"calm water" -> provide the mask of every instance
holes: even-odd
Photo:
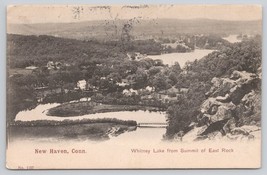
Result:
[[[114,112],[104,113],[90,114],[81,116],[67,117],[57,117],[47,116],[46,114],[49,109],[59,105],[61,105],[57,103],[51,104],[42,104],[38,105],[35,109],[23,111],[19,112],[16,117],[16,120],[26,121],[41,120],[56,120],[61,121],[67,119],[71,120],[84,119],[111,118],[115,118],[123,120],[134,120],[138,123],[165,123],[166,121],[165,112],[160,112],[138,111],[128,111]],[[165,134],[166,130],[165,128],[137,128],[136,131],[127,132],[120,135],[116,137],[111,137],[110,141],[114,139],[115,143],[116,142],[124,141],[130,138],[130,140],[137,140],[148,139],[152,141],[160,142],[162,138],[163,134]]]
[[[231,43],[241,42],[241,40],[237,39],[237,36],[239,35],[230,35],[227,37],[222,38],[230,42]]]
[[[184,53],[173,53],[158,55],[149,55],[148,57],[155,60],[156,59],[160,59],[162,60],[164,64],[173,65],[174,65],[175,62],[177,62],[179,63],[181,67],[185,67],[184,66],[187,61],[193,61],[197,59],[200,59],[212,52],[215,50],[210,50],[202,49],[204,50],[197,49],[192,52]]]
[[[100,113],[84,115],[80,116],[68,117],[63,117],[47,116],[46,114],[48,110],[49,109],[57,106],[61,104],[58,103],[55,103],[51,104],[42,104],[38,105],[35,109],[22,111],[18,113],[15,120],[27,121],[38,120],[54,120],[61,121],[67,119],[72,120],[83,119],[87,119],[108,118],[116,118],[122,120],[134,120],[138,123],[148,123],[152,122],[157,123],[165,123],[166,121],[164,112],[159,112],[139,111],[124,111],[116,112]]]

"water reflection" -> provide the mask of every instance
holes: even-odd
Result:
[[[79,133],[81,134],[70,134],[73,130],[77,131],[77,128],[71,128],[74,126],[59,126],[52,128],[43,127],[25,128],[16,129],[16,133],[24,133],[24,139],[28,139],[34,138],[37,140],[47,138],[47,140],[53,140],[53,137],[59,140],[65,139],[76,140],[99,140],[103,141],[108,140],[114,142],[114,143],[125,142],[125,141],[130,142],[142,141],[144,140],[150,142],[160,142],[162,139],[166,131],[166,128],[132,128],[128,128],[120,132],[111,132],[107,134],[99,133],[99,136],[94,134],[94,135],[87,134],[85,131],[87,126],[85,125],[80,125],[77,127],[85,129]],[[53,103],[51,104],[40,104],[35,108],[31,110],[27,110],[19,112],[16,117],[16,121],[23,121],[46,120],[53,120],[62,121],[66,119],[71,120],[91,119],[106,118],[114,118],[122,120],[134,120],[138,123],[165,123],[166,121],[165,112],[134,111],[128,111],[114,112],[91,114],[81,116],[67,117],[63,117],[47,116],[46,114],[49,109],[61,105],[58,103]],[[113,127],[112,129],[117,129]]]
[[[149,55],[148,57],[155,60],[156,59],[160,59],[162,60],[164,64],[173,65],[174,65],[175,62],[178,62],[182,68],[183,67],[184,67],[186,62],[191,61],[191,62],[195,60],[196,59],[200,59],[212,52],[215,50],[197,49],[196,49],[192,52],[182,53],[173,53],[158,55]]]

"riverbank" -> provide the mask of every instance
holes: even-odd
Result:
[[[109,139],[109,136],[116,136],[121,134],[127,131],[135,131],[137,123],[135,121],[129,120],[107,119],[91,119],[93,120],[86,119],[83,120],[77,120],[73,121],[69,120],[59,121],[50,121],[52,120],[44,121],[45,120],[37,121],[29,121],[25,122],[19,121],[15,122],[11,125],[10,125],[8,130],[10,135],[13,136],[9,138],[18,138],[23,139],[23,138],[27,139],[42,138],[65,139],[68,138],[73,139],[77,138],[78,139],[104,140]]]
[[[136,111],[140,110],[147,111],[160,111],[157,107],[153,107],[136,105],[117,105],[103,104],[92,102],[77,102],[73,103],[66,103],[55,107],[48,110],[47,115],[50,116],[65,117],[80,116],[88,114],[104,113],[111,112],[130,111]]]

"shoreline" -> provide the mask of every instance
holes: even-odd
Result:
[[[129,126],[137,126],[137,122],[133,120],[122,120],[114,118],[105,118],[101,119],[87,119],[67,120],[60,121],[52,120],[43,120],[25,121],[17,121],[13,122],[8,126],[13,127],[36,127],[57,126],[67,126],[76,125],[87,124],[104,123],[119,124]]]
[[[110,136],[117,136],[124,133],[124,132],[128,132],[136,130],[137,126],[137,122],[132,120],[121,120],[113,118],[108,119],[107,117],[102,119],[93,119],[71,120],[65,120],[61,121],[47,120],[23,121],[16,121],[11,124],[7,128],[8,135],[13,136],[10,138],[32,139],[39,138],[43,138],[50,139],[48,138],[63,139],[81,139],[102,140],[106,140],[110,138]]]
[[[103,113],[113,112],[130,111],[136,111],[140,110],[147,111],[166,111],[157,107],[146,106],[134,105],[119,105],[103,104],[92,102],[76,102],[74,103],[68,103],[62,104],[53,108],[49,109],[47,113],[47,116],[66,117],[72,117],[86,115],[90,114]]]
[[[110,136],[117,136],[126,132],[134,131],[138,127],[133,123],[137,123],[134,121],[125,121],[119,120],[117,121],[103,122],[96,121],[89,123],[77,123],[57,125],[27,125],[33,122],[21,122],[25,124],[17,125],[11,125],[8,130],[10,135],[13,136],[10,138],[30,139],[40,138],[52,139],[50,138],[59,139],[80,139],[101,140],[105,140],[110,139]]]

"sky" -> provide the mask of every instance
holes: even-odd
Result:
[[[143,19],[169,18],[176,19],[187,19],[204,18],[222,20],[260,20],[262,17],[262,11],[261,6],[257,5],[134,5],[128,6],[119,5],[115,6],[91,5],[25,5],[21,6],[17,5],[18,6],[9,6],[7,10],[7,19],[8,23],[58,23],[77,22],[95,20],[103,20],[124,19],[130,19],[136,17]]]

